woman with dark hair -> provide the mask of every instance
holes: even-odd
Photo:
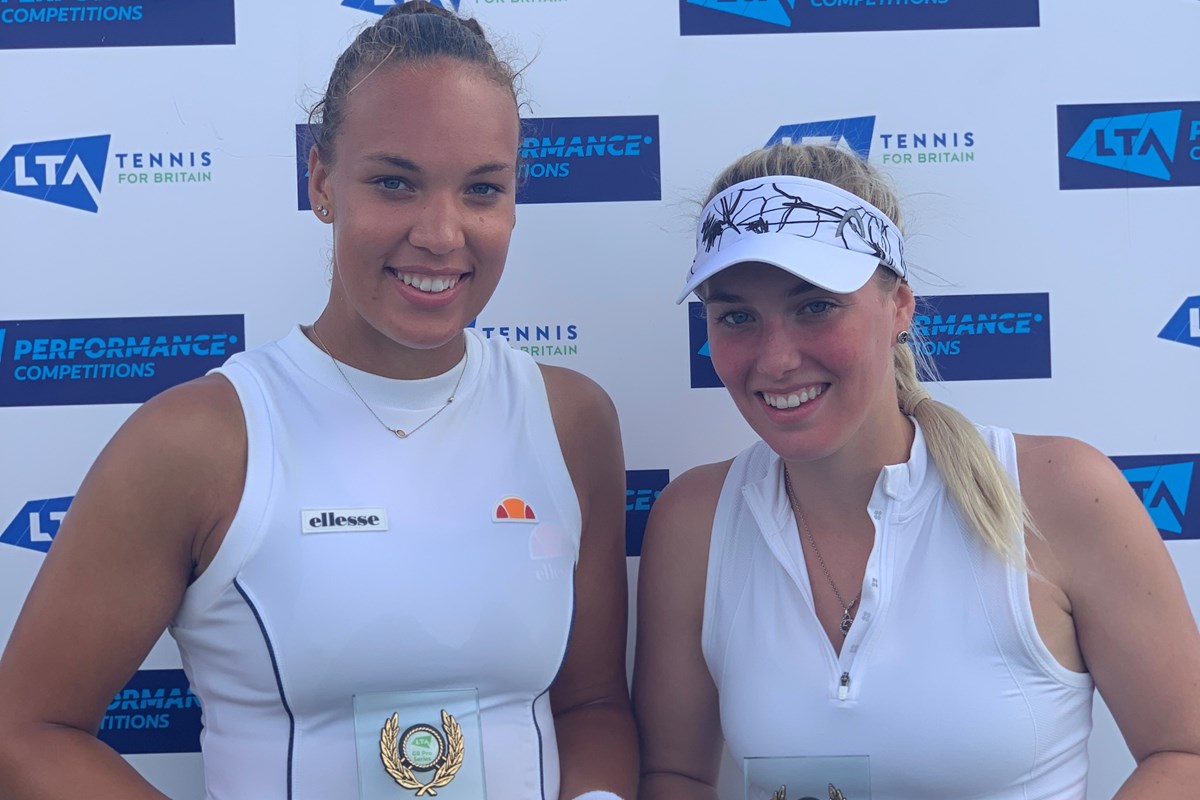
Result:
[[[622,530],[624,471],[616,413],[605,392],[577,372],[535,364],[526,354],[465,328],[489,300],[502,274],[514,221],[519,128],[514,69],[497,57],[480,27],[428,3],[394,7],[341,54],[315,115],[309,191],[315,217],[331,227],[333,262],[329,301],[316,321],[271,344],[236,356],[214,374],[167,391],[133,413],[90,470],[26,603],[0,665],[0,795],[6,798],[162,797],[95,735],[106,706],[168,627],[203,709],[202,749],[208,798],[349,798],[369,780],[430,794],[477,770],[492,798],[632,798],[636,781],[636,742],[625,678],[626,588]],[[443,691],[466,690],[478,714],[467,719],[432,705],[414,718],[365,711]]]

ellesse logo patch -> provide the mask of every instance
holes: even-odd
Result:
[[[516,496],[508,496],[501,499],[494,508],[492,518],[493,522],[505,522],[538,523],[538,518],[531,506],[521,498]]]
[[[306,534],[364,531],[388,531],[387,509],[383,508],[342,508],[330,509],[301,509],[302,532]]]

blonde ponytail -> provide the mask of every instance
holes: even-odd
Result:
[[[1024,566],[1021,548],[1013,532],[1027,530],[1037,533],[1027,508],[1016,487],[972,423],[957,410],[933,399],[918,379],[917,354],[926,359],[919,338],[907,344],[898,344],[893,347],[894,369],[899,406],[902,412],[915,418],[920,426],[930,455],[940,474],[950,496],[962,515],[964,522],[981,537],[987,546],[1007,560]]]

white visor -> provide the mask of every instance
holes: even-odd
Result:
[[[696,255],[684,286],[676,301],[680,303],[702,283],[719,272],[741,262],[762,262],[781,268],[814,285],[839,294],[851,293],[864,286],[879,265],[887,266],[902,278],[907,278],[902,235],[894,222],[877,208],[853,194],[826,182],[792,176],[770,176],[737,183],[715,196],[702,210],[696,236]]]

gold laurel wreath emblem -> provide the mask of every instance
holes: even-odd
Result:
[[[828,784],[828,794],[829,800],[847,800],[844,794],[836,787],[832,784]],[[786,785],[783,785],[772,794],[772,800],[786,800]]]
[[[436,789],[444,787],[452,781],[463,763],[464,742],[460,726],[453,716],[443,709],[441,713],[442,727],[446,735],[447,753],[428,784],[418,781],[412,770],[404,765],[398,753],[399,727],[398,713],[394,713],[386,722],[381,731],[380,744],[380,753],[385,768],[394,781],[403,788],[416,791],[416,796],[428,795],[437,796]]]

